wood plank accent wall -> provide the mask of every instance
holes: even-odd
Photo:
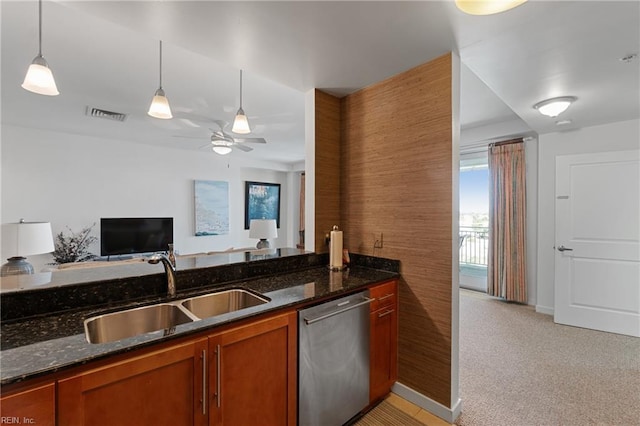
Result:
[[[341,202],[345,247],[353,252],[397,259],[401,261],[399,337],[399,382],[451,409],[452,261],[452,157],[453,153],[452,92],[452,56],[448,54],[361,90],[342,99]],[[374,248],[374,243],[383,232],[383,248]],[[318,201],[316,208],[324,202]]]
[[[325,243],[325,235],[331,231],[334,225],[342,226],[340,212],[340,193],[341,189],[340,172],[340,134],[341,112],[340,99],[316,89],[315,94],[315,167],[315,253],[328,252],[328,247]]]

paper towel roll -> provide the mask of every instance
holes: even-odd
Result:
[[[342,231],[339,231],[337,226],[334,226],[330,234],[330,260],[329,267],[332,269],[342,269],[343,263],[342,264],[343,246],[343,235]]]

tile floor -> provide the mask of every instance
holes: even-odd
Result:
[[[387,401],[402,411],[419,421],[423,424],[429,426],[451,426],[450,424],[416,405],[404,399],[393,393],[392,393],[387,397]]]

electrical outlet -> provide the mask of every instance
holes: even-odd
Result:
[[[383,247],[383,233],[379,233],[379,239],[377,234],[375,234],[375,237],[376,239],[374,243],[374,248],[377,248],[382,249]]]

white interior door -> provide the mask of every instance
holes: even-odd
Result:
[[[556,207],[555,232],[556,236],[554,321],[558,323],[640,337],[640,150],[626,151],[560,156],[556,160]]]

